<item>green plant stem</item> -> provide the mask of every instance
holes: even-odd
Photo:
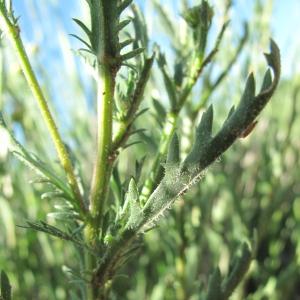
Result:
[[[127,112],[125,117],[120,121],[118,125],[118,129],[115,136],[114,135],[111,151],[111,155],[115,158],[117,150],[125,144],[130,135],[131,126],[134,121],[136,117],[136,114],[139,108],[142,101],[146,85],[148,81],[152,67],[154,59],[154,54],[152,57],[148,58],[145,62],[135,89],[131,99],[131,103],[130,107]]]
[[[20,28],[8,18],[8,13],[2,3],[0,6],[1,26],[3,26],[15,48],[20,65],[29,86],[37,102],[44,120],[47,126],[56,149],[60,162],[66,173],[68,181],[71,187],[76,200],[74,203],[84,217],[85,209],[84,203],[78,184],[70,158],[52,115],[49,109],[47,102],[40,86],[34,73],[20,36]]]
[[[97,84],[98,91],[97,92],[97,107],[98,111],[97,132],[97,155],[95,164],[91,189],[91,208],[90,208],[92,217],[95,221],[94,228],[97,232],[100,225],[103,214],[108,191],[109,181],[112,168],[110,154],[112,142],[112,109],[115,83],[115,79],[112,71],[110,67],[106,65],[99,65],[99,74]]]

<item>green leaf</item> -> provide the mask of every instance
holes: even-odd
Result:
[[[213,273],[209,278],[208,287],[208,292],[206,298],[206,300],[215,300],[224,299],[220,296],[222,295],[221,290],[221,283],[222,279],[220,271],[221,270],[217,267]]]
[[[132,0],[123,0],[119,6],[117,8],[118,14],[121,15],[121,13],[134,1]]]
[[[265,56],[268,63],[277,73],[280,72],[280,52],[279,48],[275,42],[275,41],[271,39],[270,42],[270,48],[271,52],[269,53],[265,53]]]
[[[206,144],[211,138],[212,133],[213,117],[213,107],[211,104],[208,109],[203,113],[199,126],[197,127],[196,134],[196,139],[199,139],[200,144]]]
[[[159,123],[160,125],[161,123],[161,126],[164,121],[166,117],[166,111],[164,107],[157,99],[153,98],[152,99],[152,103],[154,108],[156,112],[157,118],[158,116],[157,120]]]
[[[41,195],[41,199],[48,199],[52,200],[51,199],[64,197],[64,193],[59,190],[54,191],[46,192]]]
[[[172,109],[175,109],[177,104],[177,93],[174,81],[169,75],[166,69],[166,61],[165,56],[161,53],[159,53],[157,61],[158,61],[158,65],[163,77],[164,82],[168,96],[170,103]]]
[[[137,182],[138,182],[140,178],[142,173],[142,169],[144,165],[146,159],[146,155],[141,158],[141,159],[136,161],[135,166],[135,178]]]
[[[84,243],[84,242],[76,238],[71,234],[63,231],[58,228],[47,223],[43,221],[35,222],[27,221],[27,226],[22,226],[18,225],[18,227],[23,228],[32,229],[36,231],[43,232],[61,239],[68,241],[70,241],[79,246],[88,248]]]
[[[127,228],[136,228],[139,224],[141,221],[143,217],[142,209],[139,202],[139,194],[137,186],[135,180],[132,178],[130,181],[128,189],[126,196],[127,199],[124,201],[129,203],[129,217],[128,221],[126,225]]]
[[[11,300],[11,286],[9,280],[9,279],[6,273],[2,270],[1,273],[1,278],[0,282],[1,288],[1,296],[3,300]]]
[[[247,79],[245,87],[244,92],[241,99],[241,104],[246,104],[254,100],[255,98],[255,81],[253,73],[251,72]]]
[[[148,48],[148,42],[149,44],[148,37],[147,28],[144,17],[142,13],[137,5],[132,5],[132,11],[134,16],[133,20],[133,24],[135,33],[136,41],[138,41],[140,41],[143,47]],[[138,43],[136,42],[135,45],[136,49],[138,47],[137,45]]]
[[[55,186],[64,193],[67,198],[71,200],[73,197],[70,187],[66,185],[66,183],[56,175],[54,170],[53,170],[45,163],[38,159],[27,151],[16,139],[13,134],[7,127],[1,112],[0,113],[0,125],[8,134],[10,138],[12,146],[10,150],[14,156],[16,156],[19,160],[32,169],[40,176],[43,178],[48,179],[51,184]]]
[[[190,26],[194,29],[199,28],[197,27],[208,29],[211,24],[213,16],[213,10],[211,6],[209,5],[207,1],[201,1],[203,2],[199,5],[195,6],[188,9],[182,15],[184,19],[188,24]]]
[[[250,266],[250,265],[252,258],[252,253],[247,243],[243,243],[240,256],[236,258],[235,263],[230,273],[227,278],[223,281],[222,286],[222,294],[223,298],[221,299],[228,299],[231,295],[240,282],[242,281]]]
[[[119,23],[117,27],[117,31],[121,31],[123,29],[133,20],[129,19],[126,19],[128,20],[124,20]]]
[[[77,26],[78,24],[79,26],[86,34],[90,39],[91,33],[91,32],[89,28],[81,21],[79,19],[73,18],[73,21],[76,22]]]
[[[169,149],[167,157],[166,164],[167,168],[170,165],[178,165],[180,161],[180,147],[178,135],[175,133],[173,136],[169,146]]]
[[[121,55],[121,60],[124,61],[131,59],[135,57],[144,52],[145,49],[143,48],[138,48],[136,49],[135,49],[123,55]]]
[[[71,34],[69,35],[75,38],[85,45],[88,49],[90,51],[93,53],[92,50],[92,48],[90,44],[83,39],[78,36],[74,34]]]
[[[200,153],[204,151],[205,152],[206,151],[206,147],[212,139],[212,135],[213,115],[213,107],[211,104],[208,109],[202,115],[201,120],[196,130],[195,140],[192,148],[191,151],[186,158],[183,164],[183,169],[188,168],[192,166],[196,166],[198,161],[199,161]]]
[[[120,43],[120,49],[122,49],[131,44],[134,42],[134,39],[128,39]]]
[[[260,92],[261,92],[267,89],[272,85],[272,80],[271,71],[272,70],[268,69],[265,74],[262,85]]]

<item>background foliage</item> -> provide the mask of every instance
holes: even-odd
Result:
[[[259,119],[256,130],[250,135],[236,144],[211,167],[201,181],[194,188],[175,203],[175,207],[157,228],[145,235],[145,243],[138,256],[123,269],[114,284],[112,299],[200,299],[207,287],[209,276],[218,265],[223,274],[230,269],[229,262],[240,250],[241,241],[255,243],[255,259],[246,278],[235,293],[232,299],[300,299],[300,251],[300,228],[299,141],[297,133],[299,126],[299,74],[291,73],[282,80],[273,100]],[[72,294],[76,276],[73,269],[81,259],[80,251],[69,244],[42,233],[17,227],[24,224],[26,220],[46,220],[65,229],[64,217],[53,213],[53,200],[49,201],[47,194],[38,182],[28,185],[28,181],[35,181],[35,173],[8,154],[5,134],[0,131],[0,268],[6,271],[10,279],[16,299],[78,299],[80,292]],[[182,138],[182,155],[186,154],[191,145],[194,125],[199,118],[195,115],[193,124],[190,117],[199,100],[199,95],[209,95],[199,108],[203,109],[213,102],[217,108],[214,126],[219,127],[229,107],[237,102],[242,91],[241,78],[245,78],[251,68],[259,78],[265,67],[258,54],[267,47],[270,34],[271,1],[255,1],[253,17],[248,22],[248,36],[241,55],[237,56],[232,68],[228,68],[244,35],[242,23],[229,27],[212,66],[206,70],[202,80],[193,92],[193,99],[183,112],[177,131]],[[76,50],[76,45],[70,45],[66,32],[62,30],[59,34],[60,52],[64,59],[58,70],[42,59],[46,51],[43,46],[29,45],[32,60],[47,94],[54,100],[52,110],[58,112],[60,127],[77,160],[84,163],[79,169],[84,178],[90,179],[92,139],[94,132],[95,119],[93,94],[95,87],[87,81],[88,72]],[[53,162],[55,155],[29,91],[6,41],[1,40],[1,96],[0,109],[4,111],[9,127],[13,129],[24,145],[46,161]],[[131,147],[121,153],[120,181],[128,181],[128,174],[137,177],[138,169],[133,162],[142,160],[147,152],[145,163],[150,165],[161,135],[161,123],[166,113],[168,95],[163,92],[161,73],[156,65],[147,89],[147,96],[143,104],[151,113],[140,116],[137,122],[137,128],[147,128],[138,135],[142,143]],[[178,39],[174,33],[182,19],[175,10],[166,12],[152,0],[152,12],[146,18],[151,21],[154,39],[161,44],[161,50],[166,54],[167,72],[171,73],[176,63],[175,56]],[[213,92],[211,86],[222,72],[228,69],[226,76]],[[214,24],[215,28],[207,43],[212,46],[220,24]],[[216,1],[216,14],[223,15],[225,7]],[[229,12],[229,16],[237,14],[234,4]],[[147,167],[141,176],[141,183],[147,176]],[[69,282],[63,273],[70,277]],[[53,80],[56,75],[59,80]]]

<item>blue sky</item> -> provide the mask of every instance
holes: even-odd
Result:
[[[57,33],[64,28],[69,33],[74,33],[77,29],[70,18],[80,15],[80,12],[78,11],[80,0],[27,0],[15,0],[14,3],[16,14],[21,16],[20,22],[23,33],[27,41],[35,42],[42,46],[43,51],[42,58],[47,59],[47,57],[59,57],[59,47],[57,47]],[[283,61],[287,66],[284,71],[284,75],[288,75],[290,70],[297,68],[299,69],[299,64],[294,65],[294,60],[296,52],[299,47],[298,28],[300,28],[300,0],[274,0],[272,21],[271,24],[273,37],[280,46],[282,53]],[[235,0],[236,10],[241,19],[248,18],[251,11],[251,5],[256,1],[246,0]],[[142,6],[150,0],[137,0]],[[172,4],[175,1],[163,1],[171,3],[170,10],[172,10]],[[295,35],[296,30],[296,37],[292,37]]]

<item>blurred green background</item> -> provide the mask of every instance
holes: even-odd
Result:
[[[254,71],[258,82],[264,72],[265,64],[262,52],[267,51],[270,35],[276,40],[282,50],[282,63],[283,75],[279,89],[261,116],[254,132],[248,137],[239,141],[209,169],[206,175],[184,198],[177,201],[174,208],[158,228],[147,234],[139,256],[122,270],[114,285],[113,299],[180,299],[200,299],[207,285],[208,277],[218,265],[224,274],[231,267],[227,264],[238,250],[240,243],[256,238],[257,255],[246,278],[231,299],[300,299],[300,185],[299,181],[300,123],[299,113],[300,61],[297,54],[300,49],[297,34],[300,18],[299,1],[240,1],[236,0],[229,12],[231,23],[212,68],[208,70],[194,92],[191,107],[201,98],[205,80],[214,80],[233,57],[243,32],[243,21],[248,21],[249,33],[242,53],[206,104],[213,103],[216,111],[216,127],[222,123],[230,106],[238,101],[249,71]],[[15,2],[16,14],[21,16],[20,25],[29,55],[51,105],[64,138],[81,164],[80,169],[86,182],[90,181],[95,130],[94,85],[84,60],[78,52],[79,44],[67,34],[79,32],[71,17],[87,17],[83,1],[49,1],[25,0]],[[0,268],[6,271],[11,280],[15,299],[80,299],[80,292],[71,294],[75,283],[68,280],[69,268],[76,268],[80,253],[73,246],[54,238],[18,227],[28,220],[45,220],[63,225],[62,221],[53,219],[52,213],[55,203],[40,195],[46,191],[37,183],[31,184],[36,175],[8,153],[7,137],[0,130]],[[50,163],[60,172],[52,144],[8,42],[2,38],[0,52],[0,109],[19,140],[31,151]],[[133,173],[133,162],[147,154],[146,161],[150,163],[160,137],[160,111],[153,103],[152,98],[159,99],[163,106],[167,106],[166,96],[161,87],[161,76],[155,73],[151,78],[143,106],[150,108],[150,112],[139,119],[139,124],[148,130],[140,138],[144,142],[123,152],[120,159],[121,180],[128,180]],[[152,1],[136,1],[145,12],[150,38],[158,43],[166,54],[170,69],[174,63],[174,46],[177,42],[174,32],[181,26],[180,1],[162,1],[162,8]],[[189,106],[183,112],[178,131],[182,139],[183,155],[190,146],[195,124],[189,119]],[[214,0],[215,16],[211,44],[220,25],[220,17],[224,9],[224,1]],[[145,167],[142,178],[148,175]]]

